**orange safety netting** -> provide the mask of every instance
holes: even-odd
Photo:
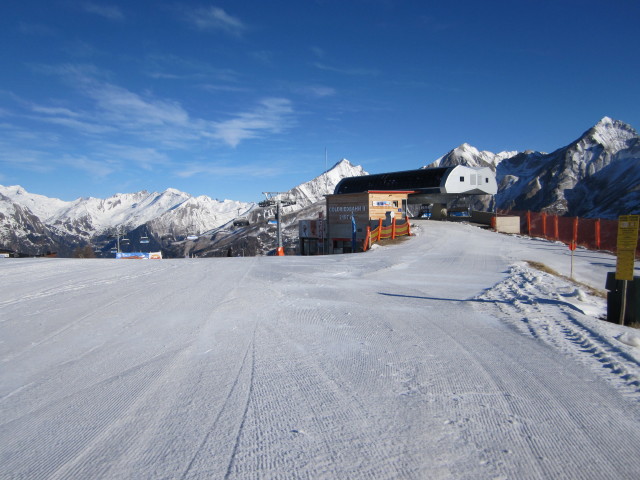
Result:
[[[560,241],[567,244],[574,240],[577,245],[596,250],[601,250],[617,252],[618,220],[571,217],[559,216],[542,212],[518,211],[500,211],[501,215],[519,216],[520,220],[520,231],[524,234],[535,237],[540,237]],[[636,256],[640,257],[640,240],[636,250]]]
[[[382,220],[379,220],[378,227],[372,230],[367,226],[367,235],[364,244],[364,249],[367,250],[374,243],[383,239],[394,239],[399,236],[411,235],[409,219],[400,224],[394,218],[389,226],[382,226]]]

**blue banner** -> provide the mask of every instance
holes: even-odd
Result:
[[[352,252],[356,253],[356,243],[357,245],[356,238],[356,233],[357,231],[355,218],[353,214],[351,215],[352,231]]]
[[[162,252],[117,252],[116,255],[116,259],[162,259]]]

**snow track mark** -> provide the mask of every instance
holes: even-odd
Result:
[[[588,296],[574,285],[546,273],[519,264],[511,267],[507,278],[477,297],[478,301],[494,303],[502,313],[503,320],[525,333],[554,347],[593,369],[608,381],[613,383],[625,393],[640,401],[640,361],[594,329],[589,326],[589,322],[599,321],[588,316],[585,311],[598,311],[598,300]]]

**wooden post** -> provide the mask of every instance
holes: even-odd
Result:
[[[600,241],[601,233],[601,223],[599,217],[595,222],[595,241],[597,249],[600,250],[601,248],[601,239]]]
[[[531,212],[527,210],[526,215],[527,229],[527,233],[530,237],[531,235]]]
[[[371,228],[372,227],[368,226],[366,228],[366,234],[363,246],[363,251],[367,251],[370,247],[371,233]]]
[[[411,234],[409,218],[407,216],[406,220],[407,224],[407,236],[411,236]]]
[[[556,215],[554,215],[554,239],[557,240],[559,239],[559,223],[558,216]]]
[[[621,306],[619,322],[620,325],[624,325],[624,321],[626,313],[626,308],[627,286],[627,280],[622,280],[622,293]]]
[[[391,235],[391,239],[394,240],[395,240],[396,232],[396,220],[395,215],[392,220],[392,223],[391,228],[392,226]]]
[[[547,231],[546,224],[547,214],[544,212],[541,213],[542,223],[542,229],[543,237],[546,238],[547,238]]]
[[[578,217],[575,217],[573,221],[573,240],[577,246],[578,243],[578,224],[579,220]]]

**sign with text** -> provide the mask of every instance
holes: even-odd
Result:
[[[334,223],[351,223],[351,217],[354,215],[366,215],[367,210],[365,205],[359,204],[336,204],[328,206],[328,213]]]
[[[640,215],[624,215],[619,217],[618,226],[617,253],[616,280],[633,280],[634,275],[635,253],[637,245],[638,233],[640,221]]]

